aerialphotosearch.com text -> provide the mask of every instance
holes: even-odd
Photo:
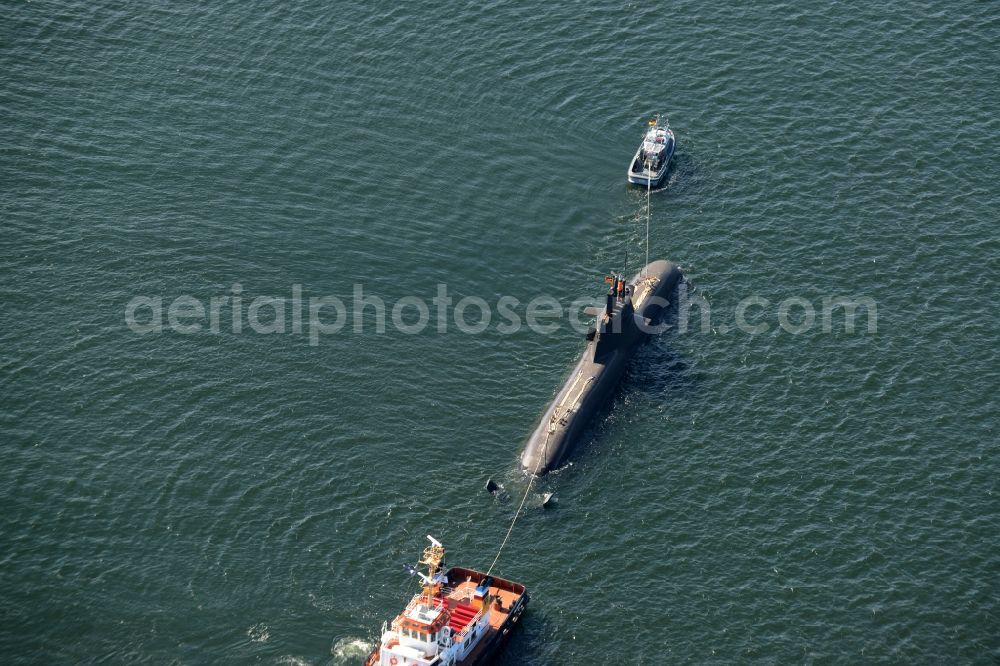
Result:
[[[411,295],[389,303],[378,295],[366,293],[364,283],[354,283],[350,299],[332,295],[304,297],[301,283],[292,285],[288,296],[245,295],[241,283],[234,283],[227,293],[201,298],[186,294],[167,299],[159,295],[137,295],[124,306],[126,328],[141,336],[169,332],[182,335],[209,334],[305,335],[314,347],[326,336],[349,334],[444,334],[454,329],[464,334],[481,334],[490,330],[507,336],[525,329],[548,336],[566,325],[582,335],[594,321],[582,311],[589,306],[601,306],[604,301],[591,297],[574,300],[568,304],[551,295],[539,295],[526,302],[505,294],[492,302],[477,296],[464,296],[456,301],[444,283],[437,285],[436,294],[429,298]],[[797,296],[775,299],[756,294],[741,298],[723,324],[714,322],[720,315],[712,310],[711,304],[682,281],[678,286],[673,304],[665,301],[659,305],[670,305],[669,324],[649,323],[649,334],[669,329],[681,334],[692,331],[757,335],[776,330],[795,335],[812,331],[872,334],[877,332],[877,303],[868,296],[831,295],[812,300]]]

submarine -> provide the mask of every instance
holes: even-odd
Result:
[[[609,402],[635,350],[649,335],[664,330],[657,323],[670,303],[682,274],[677,266],[667,260],[658,260],[648,264],[627,283],[624,275],[614,274],[604,279],[610,285],[604,308],[585,308],[585,314],[597,317],[595,324],[587,332],[587,346],[566,382],[546,411],[526,444],[520,460],[523,469],[533,475],[542,476],[558,466],[576,443],[594,416]]]

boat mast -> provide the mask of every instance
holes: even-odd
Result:
[[[427,538],[431,541],[431,545],[425,548],[422,559],[419,563],[427,566],[427,574],[424,582],[422,594],[425,598],[428,608],[434,608],[434,598],[437,594],[440,583],[437,579],[438,574],[445,555],[445,551],[443,545],[428,534]]]

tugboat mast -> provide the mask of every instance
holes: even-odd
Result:
[[[427,574],[423,586],[423,594],[428,608],[434,608],[434,599],[439,591],[440,585],[438,574],[445,556],[445,551],[443,545],[438,541],[429,535],[426,537],[431,541],[431,545],[425,548],[422,559],[419,563],[427,566]]]

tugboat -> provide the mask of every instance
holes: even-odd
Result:
[[[649,187],[658,187],[666,175],[675,147],[675,137],[667,122],[660,123],[660,115],[648,120],[648,127],[642,141],[631,162],[627,175],[629,183]]]
[[[526,608],[528,596],[524,585],[466,568],[453,567],[443,572],[445,550],[441,543],[428,534],[431,545],[426,548],[419,563],[427,568],[426,575],[409,566],[410,572],[419,574],[423,582],[421,593],[413,597],[402,612],[388,625],[383,625],[380,643],[368,657],[364,666],[471,666],[485,664],[495,656]]]

